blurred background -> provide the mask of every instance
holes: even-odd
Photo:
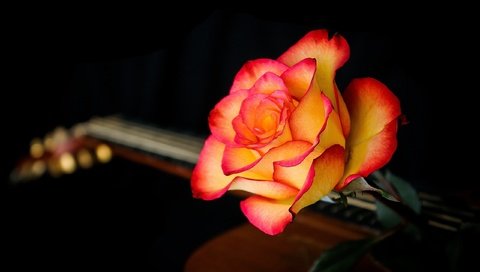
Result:
[[[447,119],[456,114],[452,108],[462,104],[461,98],[457,98],[464,78],[461,62],[474,45],[458,41],[456,34],[445,30],[441,20],[430,20],[426,24],[412,18],[400,26],[394,26],[393,20],[352,21],[342,17],[326,16],[305,12],[297,14],[244,11],[210,10],[172,21],[164,19],[165,12],[152,22],[154,31],[142,31],[144,26],[133,25],[126,21],[99,26],[89,25],[63,28],[32,24],[19,40],[21,44],[12,54],[14,62],[9,69],[13,83],[4,90],[1,101],[5,128],[3,138],[2,186],[8,194],[4,199],[7,253],[3,256],[19,268],[46,267],[68,268],[72,267],[133,268],[137,270],[154,270],[171,265],[179,270],[194,249],[215,235],[246,221],[238,208],[238,200],[228,197],[211,202],[192,200],[188,180],[124,159],[114,157],[112,161],[56,178],[47,175],[26,183],[10,183],[10,174],[21,158],[29,154],[29,144],[34,137],[42,137],[59,126],[70,127],[93,117],[117,114],[129,119],[197,137],[206,137],[208,133],[207,117],[210,110],[227,92],[238,69],[248,60],[259,58],[276,58],[310,30],[324,28],[344,35],[351,48],[351,58],[337,73],[337,83],[342,91],[352,78],[370,76],[384,82],[399,98],[408,123],[400,128],[398,150],[387,167],[394,173],[411,182],[418,190],[451,198],[460,197],[468,206],[478,202],[480,185],[465,173],[452,167],[451,161],[455,156],[446,154],[455,148],[459,136]],[[452,186],[452,180],[461,180],[461,185]],[[454,93],[453,97],[444,96],[445,92]]]

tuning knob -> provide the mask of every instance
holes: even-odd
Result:
[[[91,152],[84,148],[81,148],[76,155],[76,158],[79,166],[82,168],[86,169],[92,167],[93,163],[93,156],[91,153]]]
[[[110,147],[108,145],[104,144],[101,144],[96,147],[95,152],[97,160],[102,163],[106,163],[110,161],[112,157],[112,151]]]
[[[61,154],[58,161],[59,165],[61,171],[66,174],[70,174],[74,172],[76,169],[76,162],[72,154],[67,152],[68,153],[65,153]]]
[[[37,159],[43,156],[45,152],[45,151],[44,147],[40,138],[36,138],[32,140],[30,146],[30,154],[33,158]]]

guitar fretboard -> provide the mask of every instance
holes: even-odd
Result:
[[[163,129],[126,120],[116,116],[100,117],[93,118],[89,121],[79,125],[84,128],[87,135],[101,140],[135,149],[143,152],[184,162],[192,165],[196,164],[198,157],[203,145],[204,139]]]

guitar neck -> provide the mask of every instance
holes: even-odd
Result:
[[[99,140],[110,143],[114,154],[125,159],[148,165],[161,170],[186,178],[190,178],[192,169],[197,161],[205,139],[203,138],[180,133],[123,119],[117,116],[110,116],[106,117],[97,117],[93,118],[87,122],[77,125],[79,129],[83,131],[85,136],[95,141]]]
[[[115,116],[94,118],[83,124],[86,134],[92,137],[128,147],[147,153],[170,158],[192,164],[196,164],[205,139],[175,132],[122,119]]]
[[[190,180],[193,168],[197,161],[204,142],[205,138],[179,133],[137,122],[127,120],[118,116],[108,116],[106,117],[95,117],[83,123],[78,124],[72,128],[70,134],[74,135],[72,142],[63,145],[59,150],[68,150],[68,148],[80,146],[92,148],[107,144],[114,155],[141,164],[149,166]],[[423,210],[429,217],[430,224],[441,229],[452,231],[456,231],[464,221],[474,220],[477,216],[475,211],[463,209],[454,209],[440,197],[421,192],[419,193]],[[355,208],[363,211],[362,220],[368,225],[372,226],[376,223],[375,214],[376,206],[373,198],[368,195],[359,194],[355,197],[348,197],[348,203]],[[337,205],[325,202],[318,202],[315,207],[327,213],[331,213],[335,216],[346,216],[345,220],[350,221],[347,215],[358,217],[362,212],[351,213],[339,210]],[[30,168],[34,167],[36,161],[44,159],[44,161],[59,155],[57,151],[51,151],[45,155],[17,168],[12,176],[17,177],[30,176],[21,174],[26,165],[30,165]],[[68,152],[76,153],[75,149]]]

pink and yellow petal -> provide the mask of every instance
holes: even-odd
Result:
[[[250,131],[254,132],[253,130],[255,126],[255,122],[257,118],[257,108],[260,106],[261,102],[267,98],[267,95],[263,94],[252,94],[254,95],[249,95],[242,103],[240,110],[240,115],[238,116],[241,116],[243,122]]]
[[[340,92],[335,83],[335,87],[336,99],[338,103],[338,110],[337,110],[341,123],[343,134],[346,139],[349,136],[351,123],[350,125],[350,117],[348,109],[344,100],[341,96]]]
[[[332,107],[329,99],[320,92],[312,85],[312,87],[305,95],[290,116],[289,124],[292,132],[292,139],[306,141],[313,143],[318,140],[318,136],[325,127],[329,116],[332,111]]]
[[[397,120],[401,113],[399,100],[383,83],[371,78],[355,79],[348,87],[344,94],[346,104],[349,110],[351,118],[351,128],[349,136],[347,140],[348,152],[348,160],[344,176],[341,182],[337,185],[337,189],[342,189],[353,180],[359,177],[365,177],[374,171],[385,165],[391,158],[397,146]]]
[[[307,58],[297,63],[287,70],[281,76],[290,93],[290,95],[296,99],[296,100],[300,100],[305,94],[309,90],[310,86],[314,80],[314,77],[316,69],[316,63],[315,59],[311,58]]]
[[[283,54],[277,60],[289,66],[292,66],[302,60],[308,58],[313,58],[317,59],[317,66],[321,61],[320,65],[331,64],[333,67],[338,68],[342,66],[348,59],[350,54],[350,50],[347,42],[341,35],[335,34],[330,38],[328,31],[324,29],[315,30],[308,33],[292,46]]]
[[[239,190],[251,193],[255,195],[261,196],[266,198],[275,199],[282,199],[291,198],[297,196],[298,190],[287,185],[279,183],[274,181],[258,180],[247,179],[240,177],[234,179],[229,188],[229,190]]]
[[[262,136],[266,137],[270,136],[275,133],[278,126],[280,122],[282,111],[275,102],[270,99],[266,99],[261,102],[257,108],[256,116],[254,124],[254,131],[258,136]]]
[[[223,155],[222,161],[221,163],[223,172],[225,175],[229,175],[245,171],[253,167],[261,158],[260,154],[255,150],[247,148],[241,147],[236,147],[226,146]]]
[[[398,124],[396,119],[385,126],[385,127],[380,133],[365,141],[349,147],[348,159],[344,175],[340,182],[336,187],[337,190],[341,190],[353,180],[359,177],[365,177],[369,175],[374,171],[384,166],[391,158],[397,147],[397,141],[396,137]]]
[[[258,196],[252,196],[241,202],[240,206],[242,211],[250,222],[253,225],[265,233],[271,235],[275,235],[281,233],[285,228],[293,219],[293,217],[289,210],[295,198],[291,198],[282,200],[274,200]]]
[[[261,111],[257,117],[255,121],[254,131],[255,131],[259,138],[263,139],[269,137],[270,137],[276,134],[280,119],[280,113],[277,111],[269,111],[265,110],[267,111]]]
[[[267,59],[259,59],[255,60],[249,61],[245,63],[235,77],[231,88],[229,93],[233,93],[239,90],[249,89],[253,87],[256,81],[267,72],[271,72],[277,75],[281,75],[288,67],[280,62],[275,60]]]
[[[271,142],[264,146],[260,146],[255,149],[262,154],[268,153],[267,152],[271,149],[280,146],[287,142],[292,141],[292,137],[290,129],[288,123],[286,123],[283,128],[275,139],[274,138]]]
[[[386,125],[397,119],[401,113],[399,100],[384,84],[372,78],[354,79],[344,93],[344,98],[350,114],[351,124],[350,133],[347,144],[350,146],[354,146],[363,142],[371,138],[379,133],[384,129]]]
[[[310,143],[303,141],[291,141],[283,144],[283,145],[270,149],[256,165],[250,169],[246,173],[242,173],[242,177],[251,178],[250,173],[263,178],[260,179],[269,180],[273,180],[274,162],[299,158],[298,160],[302,160],[309,154],[308,151],[313,149]]]
[[[265,74],[258,78],[254,85],[250,90],[250,94],[255,94],[259,93],[269,95],[279,90],[287,91],[287,87],[283,81],[281,77],[274,73],[270,72],[266,72]]]
[[[210,113],[209,118],[209,125],[213,136],[218,140],[226,144],[230,144],[234,143],[235,134],[236,134],[232,124],[235,117],[240,113],[240,109],[243,101],[248,97],[248,90],[244,90],[233,93],[222,99],[214,108]]]
[[[345,142],[346,142],[345,138],[343,134],[340,118],[337,112],[333,111],[329,115],[325,128],[320,135],[319,139],[319,143],[316,147],[316,149],[321,149],[322,151],[329,147],[337,144],[345,148]]]
[[[324,148],[322,148],[317,145],[306,157],[298,157],[297,161],[293,160],[274,162],[274,180],[280,183],[282,183],[295,188],[299,190],[303,187],[306,179],[311,167],[313,160],[320,156],[324,152]]]
[[[316,202],[333,190],[333,189],[339,181],[343,174],[344,170],[344,148],[338,145],[334,145],[324,151],[321,156],[315,159],[312,164],[304,183],[303,187],[300,191],[294,203],[291,208],[291,211],[296,214],[303,208]]]
[[[240,146],[243,146],[253,144],[257,142],[258,140],[256,136],[244,122],[242,117],[239,115],[233,119],[232,125],[235,132],[234,142]]]
[[[192,191],[195,198],[200,198],[205,200],[209,200],[217,198],[223,195],[227,190],[233,178],[232,177],[225,176],[221,167],[222,158],[225,147],[225,145],[212,136],[208,137],[200,154],[199,159],[192,173],[191,184]]]
[[[317,83],[320,90],[324,92],[331,101],[335,110],[338,111],[340,102],[339,101],[343,98],[339,95],[338,95],[335,89],[334,81],[336,70],[342,66],[349,59],[350,51],[348,44],[344,38],[337,34],[334,35],[330,38],[327,30],[316,30],[308,33],[277,59],[288,66],[292,66],[306,58],[315,58],[317,66],[315,77]]]

